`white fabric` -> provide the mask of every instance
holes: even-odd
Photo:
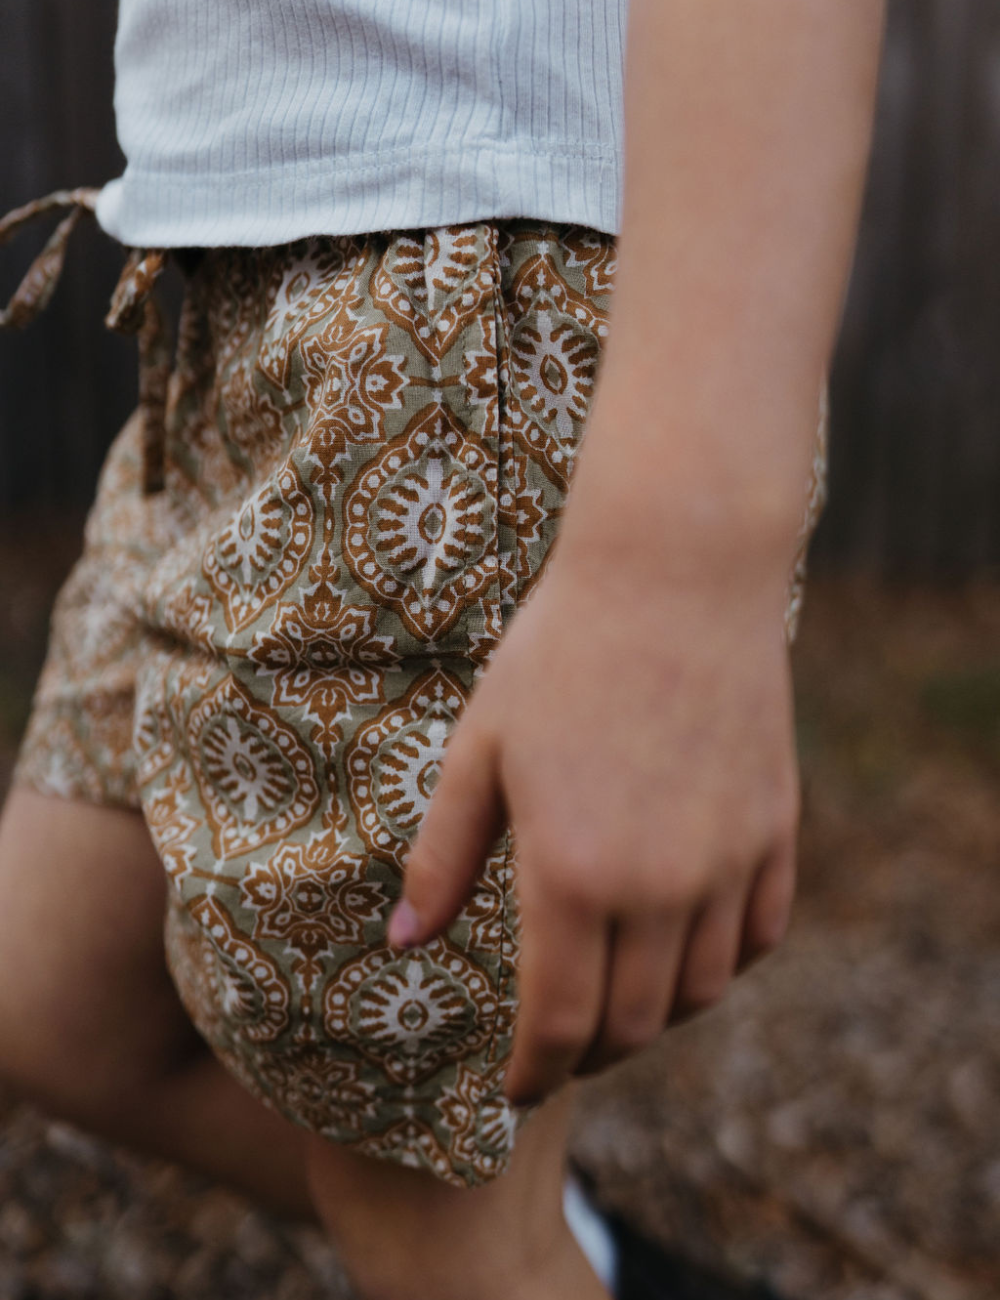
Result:
[[[568,1225],[598,1278],[606,1288],[614,1295],[617,1285],[617,1245],[607,1222],[589,1201],[576,1179],[568,1175],[564,1184],[564,1214]]]
[[[619,233],[623,158],[622,85],[627,0],[270,0],[120,0],[115,101],[118,135],[128,166],[100,194],[96,216],[105,230],[129,245],[158,246],[280,243],[310,234],[355,233],[516,216],[575,222]]]

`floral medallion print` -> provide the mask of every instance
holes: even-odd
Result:
[[[109,762],[107,756],[95,751],[87,741],[78,736],[69,718],[43,716],[41,709],[46,704],[44,696],[38,696],[39,706],[29,721],[19,758],[18,779],[45,795],[58,798],[74,798],[89,802],[111,801],[116,788],[125,784]],[[48,704],[48,712],[55,714],[55,707]]]
[[[372,853],[395,864],[400,871],[412,837],[432,796],[446,742],[465,703],[465,692],[457,678],[439,669],[420,676],[402,696],[389,702],[373,719],[359,726],[345,754],[349,796],[359,833]]]
[[[409,1167],[428,1170],[443,1181],[462,1186],[471,1180],[465,1171],[457,1172],[455,1153],[449,1150],[437,1133],[440,1129],[440,1121],[434,1124],[413,1117],[413,1108],[409,1107],[411,1113],[384,1128],[377,1137],[370,1137],[358,1146],[365,1154],[377,1159],[388,1159]]]
[[[489,430],[498,430],[500,418],[500,382],[501,350],[499,316],[501,309],[499,295],[495,293],[492,312],[481,314],[480,332],[470,331],[463,359],[463,368],[460,378],[469,407],[478,407],[482,410],[484,427]]]
[[[300,344],[308,335],[316,320],[338,310],[343,302],[353,297],[361,249],[350,236],[333,239],[306,239],[289,246],[281,255],[273,256],[270,265],[262,269],[267,285],[267,314],[256,358],[256,366],[271,385],[280,391],[288,389]]]
[[[404,624],[418,639],[434,642],[452,626],[464,608],[488,586],[496,575],[495,524],[496,465],[481,446],[468,439],[455,418],[443,407],[433,407],[419,415],[415,422],[360,471],[345,497],[345,557],[360,586],[396,611]]]
[[[89,560],[100,549],[104,563],[122,564],[131,561],[136,587],[140,587],[139,573],[175,536],[173,516],[162,499],[152,501],[142,494],[144,466],[144,430],[141,412],[137,410],[126,422],[110,450],[101,472],[95,502],[85,526],[85,560]],[[116,596],[119,604],[123,593],[119,591]]]
[[[550,552],[550,546],[545,543],[554,537],[562,511],[561,507],[544,508],[544,488],[532,482],[532,476],[524,459],[514,459],[508,471],[508,476],[500,496],[500,519],[516,539],[509,577],[512,588],[510,599],[512,604],[517,605],[519,596],[524,599],[542,571]]]
[[[269,710],[256,705],[246,690],[233,677],[227,677],[189,714],[187,740],[215,854],[228,858],[280,838],[308,820],[320,801],[312,756],[295,731]]]
[[[183,535],[147,573],[143,594],[143,622],[162,631],[185,646],[195,646],[210,656],[213,652],[216,633],[213,623],[213,613],[217,613],[217,604],[212,595],[199,584],[202,554],[207,541],[212,535],[211,527],[204,524]]]
[[[501,952],[506,941],[507,905],[513,889],[513,874],[509,859],[512,850],[507,835],[500,837],[498,845],[486,858],[484,868],[469,899],[463,910],[463,918],[469,925],[470,946],[475,950]]]
[[[478,604],[482,619],[479,627],[470,627],[468,634],[468,659],[478,673],[483,670],[496,650],[504,628],[502,601],[498,595],[484,597]]]
[[[443,940],[436,940],[416,952],[401,955],[390,949],[377,949],[342,967],[324,992],[324,1026],[331,1039],[349,1038],[368,1057],[376,1061],[390,1079],[398,1083],[413,1082],[435,1071],[448,1060],[482,1048],[488,1040],[497,1010],[496,993],[485,973]]]
[[[391,320],[403,327],[414,345],[433,363],[446,356],[465,326],[480,313],[483,304],[491,301],[494,283],[492,266],[495,255],[496,235],[489,223],[472,223],[466,226],[428,229],[421,240],[407,233],[397,238],[371,280],[372,301]]]
[[[584,276],[583,293],[588,299],[612,293],[617,269],[618,254],[616,241],[609,241],[600,231],[578,226],[566,233],[563,242],[566,268],[571,269],[580,268]]]
[[[254,620],[262,609],[280,596],[298,576],[310,552],[314,529],[314,514],[311,500],[292,468],[286,466],[241,506],[238,513],[208,548],[204,562],[205,576],[222,601],[226,620],[231,629],[238,630]]]
[[[341,724],[360,706],[383,702],[383,669],[399,662],[390,637],[376,632],[376,614],[370,606],[349,605],[338,585],[340,569],[326,552],[309,572],[310,585],[300,591],[298,600],[280,605],[268,629],[256,636],[247,656],[262,674],[273,678],[273,703],[295,709],[314,724],[309,736],[329,759],[342,738]]]
[[[388,326],[363,326],[361,313],[356,318],[344,310],[320,333],[303,342],[301,350],[307,395],[312,415],[311,436],[316,462],[327,467],[348,457],[351,443],[376,442],[384,438],[388,413],[403,408],[402,395],[406,385],[405,356],[388,353],[386,346]],[[330,476],[334,483],[340,476]]]
[[[279,1037],[288,1024],[290,996],[288,982],[276,962],[241,933],[224,907],[214,898],[205,895],[186,910],[204,938],[201,954],[202,973],[205,983],[203,994],[209,1010],[197,1013],[209,1023],[217,1013],[232,1030],[253,1043],[267,1042]]]
[[[145,673],[136,688],[134,702],[134,721],[132,743],[138,758],[137,784],[149,784],[159,773],[173,766],[177,743],[173,718],[168,704],[170,656],[162,651],[148,656]]]
[[[177,770],[167,777],[165,782],[147,802],[144,813],[149,832],[169,878],[177,888],[192,871],[195,857],[194,836],[199,827],[198,819],[191,810],[188,794],[191,788],[190,780],[184,770]]]
[[[233,369],[253,345],[261,330],[263,283],[267,266],[267,253],[249,257],[236,249],[221,249],[214,257],[202,259],[199,276],[195,277],[192,297],[197,300],[196,309],[202,327],[200,344],[195,338],[195,348],[203,350],[205,342],[211,344],[212,372],[209,393],[215,394]],[[204,377],[205,365],[199,367],[194,356],[191,368]]]
[[[63,588],[60,598],[65,606],[58,625],[65,642],[63,652],[87,662],[94,672],[120,664],[123,652],[135,635],[136,619],[136,566],[125,557],[116,557],[100,567],[78,569],[73,582]]]
[[[195,1027],[232,1074],[251,1092],[258,1092],[249,1053],[239,1048],[240,1022],[229,1018],[224,983],[220,983],[219,959],[217,951],[203,928],[186,909],[178,893],[172,887],[168,892],[164,932],[165,955],[168,967],[182,1004]]]
[[[517,307],[509,327],[510,367],[509,416],[515,430],[529,454],[538,460],[560,487],[567,487],[594,389],[607,328],[607,316],[552,269],[550,259],[538,253],[521,265],[511,287]]]
[[[380,922],[384,916],[386,896],[382,885],[365,879],[365,859],[342,852],[324,836],[316,836],[308,845],[286,844],[265,862],[250,865],[240,884],[243,906],[256,915],[253,938],[279,940],[300,958],[293,968],[309,989],[321,969],[319,957],[333,957],[346,946],[358,947],[365,943],[366,927]]]
[[[84,552],[56,603],[49,649],[15,775],[49,794],[140,808],[169,882],[164,934],[166,963],[189,1017],[222,1063],[247,1090],[293,1122],[372,1157],[420,1168],[458,1187],[488,1182],[507,1167],[521,1118],[502,1094],[518,1007],[519,928],[517,843],[511,826],[492,844],[470,895],[445,935],[407,954],[385,947],[385,924],[405,880],[406,856],[433,799],[450,735],[517,610],[538,593],[558,535],[604,352],[617,259],[615,237],[578,225],[515,217],[427,229],[312,237],[276,248],[207,249],[188,259],[176,352],[163,405],[163,481],[148,476],[148,406],[139,408],[113,443],[87,525]],[[786,612],[786,636],[793,639],[804,590],[806,548],[825,499],[826,425],[821,419]],[[139,314],[154,279],[132,258],[119,297]]]
[[[354,1141],[377,1116],[378,1099],[374,1089],[363,1079],[357,1063],[340,1059],[314,1045],[309,1044],[255,1056],[257,1085],[254,1090],[287,1116],[333,1140]]]
[[[443,1118],[453,1135],[454,1149],[464,1163],[471,1165],[481,1164],[487,1171],[493,1171],[499,1162],[496,1153],[511,1149],[515,1138],[516,1122],[510,1110],[497,1095],[503,1083],[503,1068],[495,1067],[485,1074],[459,1064],[453,1085],[446,1090],[440,1107]]]
[[[257,383],[254,369],[255,347],[251,346],[238,359],[218,387],[216,418],[224,431],[220,443],[204,438],[198,450],[201,457],[214,454],[218,460],[225,458],[225,467],[219,466],[217,477],[221,490],[216,497],[217,502],[227,500],[234,485],[244,490],[274,468],[283,453],[285,439],[284,412],[272,395]]]

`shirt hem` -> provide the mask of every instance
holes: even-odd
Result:
[[[98,196],[96,215],[102,230],[130,247],[269,246],[315,235],[348,235],[395,229],[430,228],[479,220],[525,218],[580,224],[612,235],[620,232],[621,156],[600,147],[561,151],[532,142],[465,146],[434,152],[417,150],[382,161],[320,165],[299,163],[271,171],[193,176],[168,172],[143,172],[130,165],[122,176],[105,185]]]

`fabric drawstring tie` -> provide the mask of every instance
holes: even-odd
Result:
[[[165,417],[168,381],[171,368],[171,352],[162,312],[153,290],[165,267],[166,251],[158,249],[132,249],[127,259],[112,298],[105,324],[116,332],[136,334],[139,354],[139,403],[143,420],[144,491],[148,494],[161,490],[164,485]]]
[[[166,265],[167,250],[132,248],[115,288],[104,324],[116,332],[137,335],[139,358],[139,400],[144,432],[144,491],[148,494],[162,489],[164,476],[165,411],[171,354],[162,312],[153,290]],[[0,220],[0,245],[4,244],[35,219],[59,209],[69,209],[25,274],[6,307],[0,313],[0,327],[25,328],[47,307],[64,268],[69,239],[82,215],[95,213],[98,188],[59,190],[13,210]]]
[[[31,221],[55,209],[69,207],[70,211],[60,222],[18,286],[6,308],[0,314],[0,326],[21,329],[31,323],[49,302],[62,272],[69,238],[84,212],[94,213],[98,191],[91,188],[80,188],[72,190],[61,190],[13,210],[0,220],[0,244],[6,243]]]

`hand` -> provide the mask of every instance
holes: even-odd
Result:
[[[447,743],[435,791],[408,857],[404,893],[390,923],[390,941],[407,946],[428,941],[453,920],[470,893],[492,843],[509,820],[516,829],[522,940],[519,974],[520,1008],[505,1092],[516,1105],[537,1102],[572,1075],[598,1070],[646,1046],[668,1023],[717,1002],[737,968],[777,945],[786,930],[794,889],[799,796],[789,661],[782,630],[785,574],[777,563],[765,574],[736,557],[725,578],[652,583],[557,546],[534,593],[513,618]]]

